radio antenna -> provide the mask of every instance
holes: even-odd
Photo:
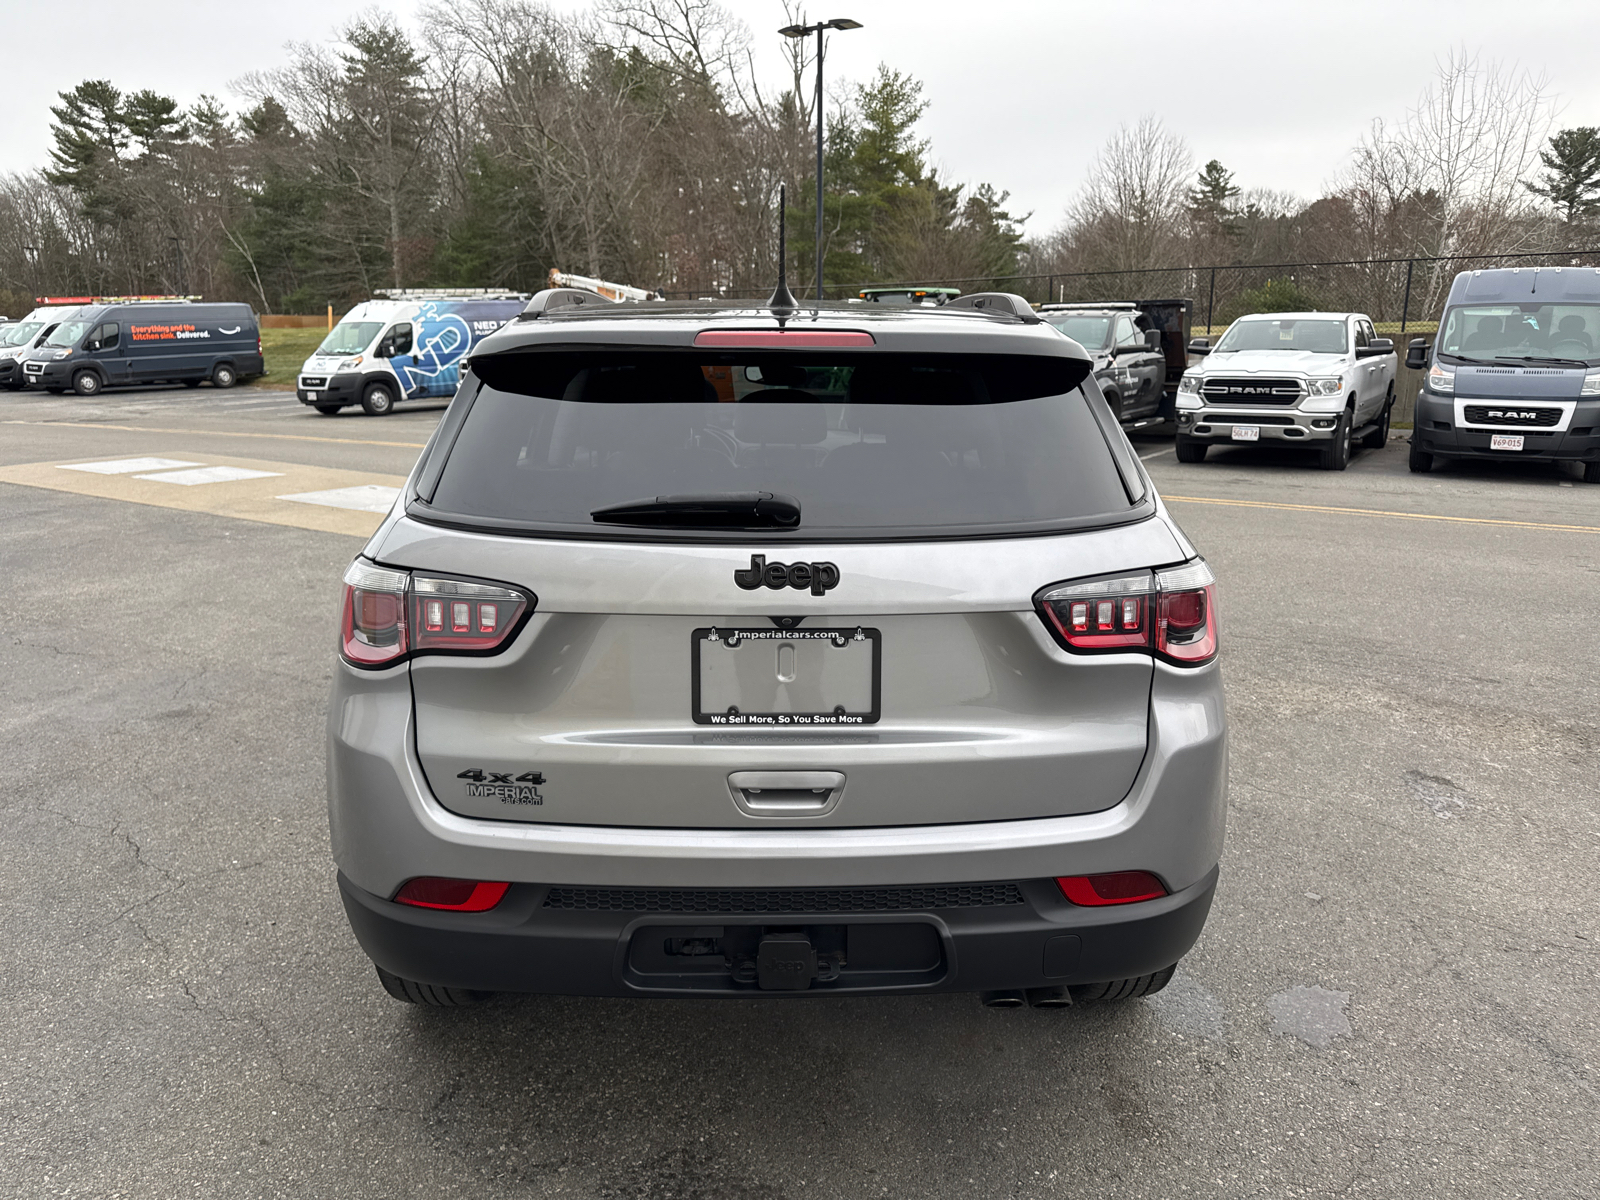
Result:
[[[798,308],[798,304],[787,283],[786,272],[786,185],[780,184],[779,229],[778,283],[768,303],[769,308],[776,310],[786,310],[791,313]]]

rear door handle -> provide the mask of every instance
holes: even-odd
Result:
[[[753,771],[732,772],[728,778],[731,796],[736,806],[747,815],[772,818],[806,818],[825,815],[836,807],[844,789],[846,778],[841,771]]]

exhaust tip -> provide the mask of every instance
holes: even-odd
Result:
[[[1026,1001],[1024,992],[1020,990],[1007,990],[987,991],[980,993],[980,1001],[985,1007],[999,1009],[1013,1009],[1022,1007]]]
[[[1072,1000],[1070,992],[1066,986],[1027,989],[1026,994],[1027,1001],[1033,1008],[1060,1008],[1072,1006]]]

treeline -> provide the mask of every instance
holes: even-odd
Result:
[[[1229,266],[1230,297],[1217,308],[1221,321],[1244,311],[1354,307],[1386,320],[1399,317],[1406,271],[1403,265],[1293,272],[1273,271],[1266,265],[1444,257],[1444,262],[1418,264],[1412,283],[1413,311],[1432,312],[1464,258],[1587,248],[1600,246],[1600,128],[1580,127],[1551,134],[1556,110],[1545,80],[1456,53],[1443,62],[1415,108],[1394,124],[1378,119],[1315,200],[1265,188],[1243,188],[1217,159],[1198,166],[1186,143],[1152,117],[1121,129],[1103,147],[1060,227],[1027,247],[1027,270],[1044,273],[1108,272],[1134,278],[1187,265]],[[1205,287],[1203,278],[1173,273],[1175,287]]]
[[[537,0],[468,0],[424,8],[414,35],[376,10],[345,27],[334,45],[291,44],[289,65],[238,80],[239,112],[208,96],[187,109],[152,91],[123,94],[109,80],[84,81],[53,107],[51,162],[38,172],[0,179],[0,283],[12,308],[30,294],[177,292],[251,301],[264,312],[314,312],[396,286],[493,286],[536,290],[552,267],[685,294],[770,287],[776,275],[778,185],[788,184],[792,280],[798,289],[814,283],[814,99],[810,39],[789,43],[789,87],[766,95],[751,69],[750,32],[714,0],[610,0],[589,17],[555,13]],[[985,184],[969,190],[940,180],[913,128],[927,105],[916,80],[881,67],[875,80],[853,88],[829,115],[826,279],[851,281],[919,275],[1007,275],[1019,267],[1020,223],[1005,211],[1005,195]]]
[[[248,301],[266,312],[319,312],[394,286],[489,286],[537,290],[551,267],[686,295],[763,293],[775,280],[779,184],[788,184],[789,277],[798,293],[814,287],[813,41],[787,41],[788,74],[774,94],[753,73],[750,29],[714,0],[604,0],[587,16],[554,12],[540,0],[456,0],[423,8],[412,32],[376,10],[342,29],[332,44],[291,44],[287,65],[237,80],[234,109],[209,96],[184,109],[172,98],[92,79],[62,94],[53,114],[50,161],[38,171],[0,177],[0,313],[25,308],[34,294],[188,293]],[[1319,277],[1249,269],[1262,264],[1492,254],[1577,247],[1600,239],[1600,128],[1553,129],[1553,102],[1542,80],[1455,55],[1412,111],[1395,124],[1378,121],[1315,200],[1243,184],[1218,160],[1199,165],[1186,144],[1151,117],[1122,128],[1107,141],[1057,228],[1028,240],[999,187],[942,181],[915,129],[928,104],[916,79],[883,66],[866,84],[842,84],[828,114],[824,280],[831,286],[961,280],[966,291],[999,280],[1040,300],[1052,281],[1098,271],[1066,298],[1143,289],[1154,271],[1217,264],[1239,268],[1228,307],[1360,306],[1382,319],[1400,302],[1394,269],[1378,267]],[[1443,263],[1421,272],[1415,303],[1428,310],[1455,268]],[[1169,286],[1191,296],[1199,277],[1173,272]]]

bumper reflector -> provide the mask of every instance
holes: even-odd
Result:
[[[1103,906],[1131,903],[1158,898],[1168,894],[1167,890],[1157,877],[1146,871],[1127,871],[1089,876],[1058,877],[1056,881],[1066,899],[1073,904],[1083,906]]]
[[[459,912],[483,912],[494,908],[501,900],[510,886],[508,882],[493,882],[437,877],[417,877],[405,882],[394,897],[395,902],[417,907]]]

